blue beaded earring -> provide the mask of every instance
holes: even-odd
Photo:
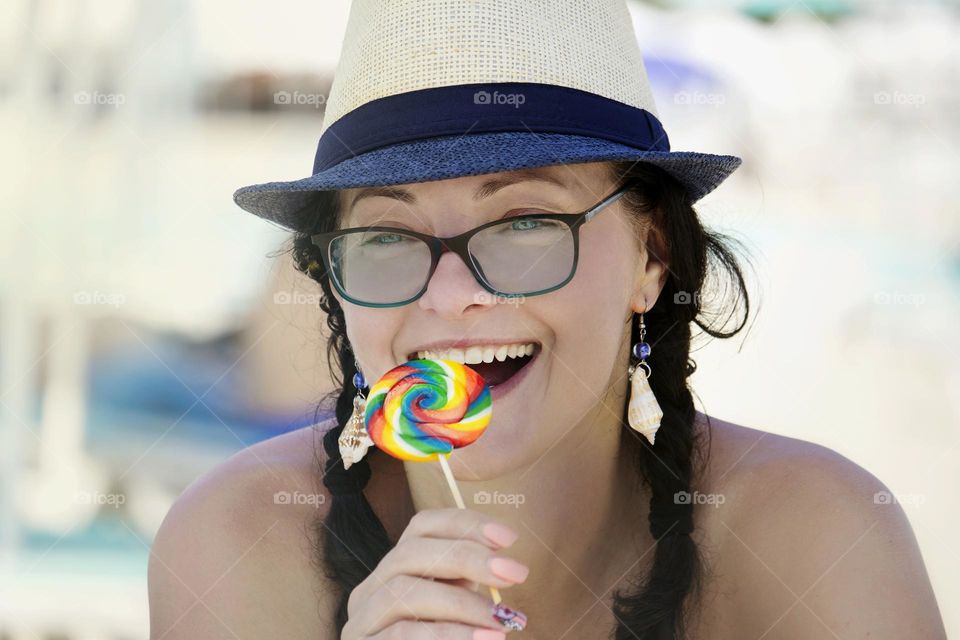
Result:
[[[629,367],[628,372],[630,379],[630,397],[628,407],[628,420],[630,427],[645,437],[652,446],[654,443],[655,435],[660,425],[663,414],[647,379],[653,374],[646,360],[652,352],[651,346],[645,341],[646,329],[643,313],[641,311],[639,325],[639,341],[633,345],[632,354],[639,361]]]
[[[356,393],[353,403],[353,412],[348,422],[344,427],[338,439],[338,443],[344,469],[348,469],[352,464],[357,462],[363,458],[370,446],[374,444],[367,433],[365,426],[365,397],[363,391],[367,386],[365,379],[360,370],[359,364],[355,359],[356,371],[353,377],[352,382],[356,389]]]

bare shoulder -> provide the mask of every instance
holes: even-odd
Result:
[[[754,637],[766,634],[775,638],[840,637],[946,637],[937,605],[911,525],[889,488],[869,471],[828,447],[711,418],[711,451],[701,490],[715,499],[697,510],[705,532],[711,570],[715,572],[714,597],[725,605],[711,609],[714,623]]]
[[[804,508],[815,511],[818,517],[870,516],[871,522],[882,515],[875,510],[889,490],[876,476],[840,453],[822,445],[803,440],[743,426],[711,417],[711,443],[710,458],[704,481],[711,490],[723,492],[738,522],[752,524],[768,521],[771,513],[812,515],[802,512]],[[887,512],[903,512],[899,509],[888,509]]]
[[[276,436],[240,451],[193,482],[176,501],[162,523],[152,546],[148,572],[151,627],[151,638],[250,637],[321,638],[333,621],[332,598],[321,597],[331,587],[315,568],[310,527],[314,519],[324,517],[330,500],[319,480],[322,449],[314,443],[332,423],[328,422]]]

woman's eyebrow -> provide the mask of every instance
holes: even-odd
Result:
[[[525,169],[511,172],[506,175],[491,179],[478,186],[474,194],[474,199],[478,200],[490,197],[498,191],[510,185],[527,181],[541,181],[559,186],[563,188],[567,188],[567,184],[550,173],[531,169]]]
[[[364,198],[380,196],[396,199],[408,204],[412,204],[416,201],[416,197],[407,190],[400,187],[392,186],[378,186],[376,187],[369,187],[361,189],[354,197],[348,208],[352,209],[358,202]]]
[[[567,188],[566,183],[549,173],[532,169],[525,169],[509,172],[508,174],[487,180],[476,188],[474,192],[474,200],[487,199],[500,190],[510,185],[526,181],[541,181]],[[379,186],[363,188],[354,196],[349,208],[353,207],[363,198],[380,196],[396,199],[407,204],[416,203],[416,198],[414,194],[400,186]]]

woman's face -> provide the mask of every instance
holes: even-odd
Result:
[[[480,439],[452,455],[451,462],[460,478],[486,479],[532,464],[566,436],[579,440],[571,430],[589,414],[605,424],[618,419],[623,405],[613,406],[603,397],[613,385],[626,385],[631,313],[652,307],[661,288],[662,266],[646,254],[620,198],[581,228],[579,260],[575,275],[564,287],[545,294],[513,300],[489,295],[454,252],[444,252],[423,296],[414,302],[395,308],[369,308],[348,303],[335,293],[344,310],[349,341],[369,385],[431,344],[466,340],[477,345],[537,344],[534,357],[524,368],[516,384],[504,383],[500,392],[494,386],[491,423]],[[341,228],[380,225],[395,226],[449,238],[508,214],[540,212],[571,213],[586,210],[616,189],[604,163],[585,163],[473,176],[373,189],[357,188],[340,191]]]

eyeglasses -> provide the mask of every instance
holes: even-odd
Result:
[[[574,277],[578,261],[579,229],[625,193],[631,185],[627,183],[585,211],[578,213],[536,213],[495,220],[453,237],[441,238],[405,229],[386,226],[373,226],[343,229],[311,235],[311,241],[320,248],[326,270],[339,294],[353,304],[377,308],[401,306],[413,302],[423,295],[443,253],[451,250],[461,258],[484,289],[492,294],[509,298],[541,295],[562,287]]]

